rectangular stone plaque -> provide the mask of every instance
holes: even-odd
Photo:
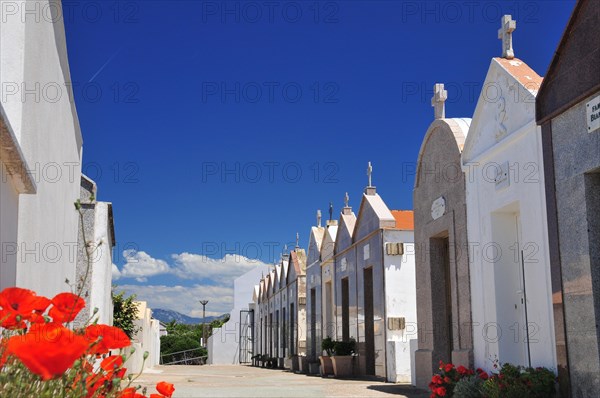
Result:
[[[363,258],[364,260],[368,260],[370,257],[370,246],[371,245],[367,244],[363,247]]]
[[[405,318],[403,317],[389,317],[388,320],[388,329],[391,330],[404,330],[405,328]]]
[[[347,261],[345,257],[341,259],[341,272],[346,271],[347,267]]]
[[[592,133],[600,128],[600,95],[594,98],[587,103],[586,104],[586,116],[587,121],[588,133]]]

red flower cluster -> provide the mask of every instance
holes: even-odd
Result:
[[[461,365],[457,367],[451,363],[444,364],[443,361],[439,361],[439,366],[440,374],[435,374],[429,384],[429,387],[432,392],[429,398],[452,396],[454,387],[459,380],[463,378],[474,374],[474,371]]]
[[[175,389],[173,384],[162,381],[156,384],[156,388],[159,394],[152,394],[148,397],[145,396],[136,392],[136,390],[133,386],[124,390],[118,398],[171,398],[173,393]]]
[[[103,359],[98,370],[94,371],[93,363],[97,356],[107,354],[112,350],[128,347],[131,343],[127,335],[119,328],[107,325],[91,325],[76,331],[65,327],[64,323],[72,322],[85,306],[85,301],[80,297],[71,293],[60,293],[51,300],[26,289],[11,287],[0,292],[0,327],[13,331],[11,337],[0,337],[0,371],[9,362],[17,359],[28,368],[30,372],[39,376],[43,381],[60,377],[71,368],[80,359],[81,372],[76,375],[73,388],[84,385],[87,397],[103,397],[105,392],[113,391],[113,383],[119,383],[124,377],[127,369],[122,366],[124,361],[122,355],[110,356]],[[161,381],[156,387],[159,394],[151,394],[149,398],[170,398],[174,390],[173,384]],[[122,391],[119,396],[125,398],[146,398],[131,387]]]

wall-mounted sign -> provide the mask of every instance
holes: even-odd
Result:
[[[431,207],[431,215],[434,221],[435,220],[439,218],[446,213],[446,201],[444,197],[442,196],[433,201]]]
[[[598,130],[600,127],[600,95],[594,98],[586,104],[586,111],[587,121],[588,133]]]

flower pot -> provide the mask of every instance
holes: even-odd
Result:
[[[321,364],[321,368],[320,370],[321,376],[324,376],[333,375],[333,365],[331,357],[327,356],[319,356],[319,359]]]
[[[299,370],[300,365],[299,362],[299,358],[297,355],[293,355],[291,361],[292,361],[292,365],[291,370],[294,372],[298,372]]]
[[[292,358],[290,357],[284,359],[283,367],[286,369],[292,369]]]
[[[346,377],[353,377],[353,356],[334,356],[330,358],[332,359],[333,371],[335,377],[343,378]]]
[[[315,375],[319,374],[320,363],[318,362],[311,362],[309,363],[308,364],[308,374]]]
[[[298,357],[299,361],[299,367],[298,371],[301,373],[307,373],[308,371],[308,358],[305,356],[300,356]]]

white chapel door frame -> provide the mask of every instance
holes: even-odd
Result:
[[[524,358],[524,362],[519,364],[531,366],[531,358],[529,342],[529,333],[527,299],[527,284],[523,254],[524,242],[522,236],[521,218],[520,213],[516,213],[515,218],[517,237],[515,244],[515,259],[517,259],[517,265],[519,272],[520,290],[517,292],[520,304],[517,306],[521,314],[521,322],[515,330],[515,340],[518,340],[522,342],[522,358]]]
[[[528,365],[528,355],[526,331],[526,292],[524,282],[524,272],[521,251],[523,245],[522,240],[521,224],[518,202],[499,211],[492,213],[492,242],[498,249],[497,255],[494,259],[494,280],[496,295],[495,299],[496,309],[496,323],[499,333],[498,339],[496,344],[497,348],[498,360],[502,363],[511,363],[517,365]]]

